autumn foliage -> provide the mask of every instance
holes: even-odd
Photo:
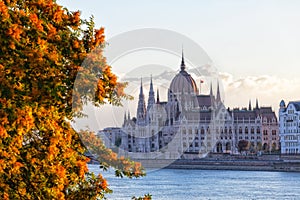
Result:
[[[117,175],[122,176],[137,177],[144,174],[140,165],[123,158],[118,158],[116,154],[106,149],[100,141],[93,138],[94,134],[88,131],[82,132],[81,139],[69,124],[74,116],[81,116],[82,106],[88,102],[93,102],[97,106],[105,103],[120,104],[120,99],[128,97],[123,93],[124,84],[118,82],[102,54],[105,45],[104,28],[94,29],[93,20],[81,20],[79,11],[71,12],[57,4],[55,0],[0,0],[0,98],[0,199],[90,199],[103,198],[105,193],[111,192],[106,181],[101,175],[95,175],[88,172],[87,164],[88,160],[84,155],[87,149],[83,144],[91,144],[91,148],[97,153],[102,166],[106,168],[110,166],[115,167]]]

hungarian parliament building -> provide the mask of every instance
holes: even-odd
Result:
[[[169,86],[167,95],[168,99],[166,102],[160,100],[158,90],[155,96],[152,78],[151,79],[147,104],[144,96],[142,83],[141,83],[136,116],[131,118],[129,113],[125,113],[122,127],[118,128],[106,128],[99,132],[107,147],[117,149],[119,155],[135,158],[142,158],[153,159],[158,158],[165,159],[194,158],[200,155],[205,155],[212,152],[219,153],[226,153],[235,154],[239,152],[239,142],[243,141],[247,141],[249,151],[256,152],[270,152],[280,149],[279,140],[279,128],[277,118],[271,107],[260,107],[256,99],[256,105],[252,107],[251,102],[249,102],[248,108],[226,108],[221,98],[219,84],[217,84],[216,95],[210,83],[210,94],[200,94],[194,79],[186,70],[186,69],[183,55],[179,73],[174,77]]]

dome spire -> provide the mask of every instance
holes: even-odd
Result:
[[[183,46],[182,49],[182,56],[181,67],[181,71],[185,71],[185,64],[184,59],[184,55]]]

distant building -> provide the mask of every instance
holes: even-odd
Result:
[[[111,148],[112,149],[120,146],[121,144],[121,139],[123,134],[125,134],[123,130],[121,128],[115,127],[109,127],[102,130],[98,131],[97,135],[101,138],[107,148]]]
[[[146,107],[142,81],[141,83],[136,117],[132,118],[125,113],[122,127],[121,144],[119,154],[135,158],[157,158],[174,159],[211,152],[226,153],[238,153],[238,145],[239,141],[244,140],[248,141],[249,147],[249,151],[255,152],[263,150],[268,152],[279,148],[279,135],[277,117],[270,107],[259,107],[257,99],[253,109],[250,101],[248,108],[238,109],[232,109],[226,108],[222,101],[218,83],[216,95],[213,94],[212,83],[210,86],[210,94],[200,94],[196,84],[191,75],[186,70],[183,54],[179,72],[173,79],[168,90],[168,99],[165,103],[160,100],[158,90],[155,100],[152,78],[151,80],[147,106]]]
[[[300,101],[290,101],[286,107],[285,103],[283,99],[280,103],[279,116],[280,131],[281,153],[286,154],[299,154],[300,152]]]

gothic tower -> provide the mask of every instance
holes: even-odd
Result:
[[[143,125],[145,124],[146,116],[146,110],[145,99],[143,91],[142,78],[141,81],[140,92],[139,96],[137,112],[137,124],[139,125]]]
[[[249,103],[248,110],[252,110],[251,100],[249,100]]]
[[[151,75],[150,86],[148,101],[147,107],[147,111],[148,113],[150,109],[155,103],[155,98],[154,93],[152,80],[152,76]]]
[[[221,99],[219,86],[219,82],[218,80],[217,91],[217,97],[216,98],[217,104],[221,103]]]
[[[215,104],[215,99],[213,94],[212,81],[210,84],[210,93],[211,105],[214,106]]]
[[[157,89],[157,98],[156,103],[159,104],[160,102],[159,93],[159,89]]]

